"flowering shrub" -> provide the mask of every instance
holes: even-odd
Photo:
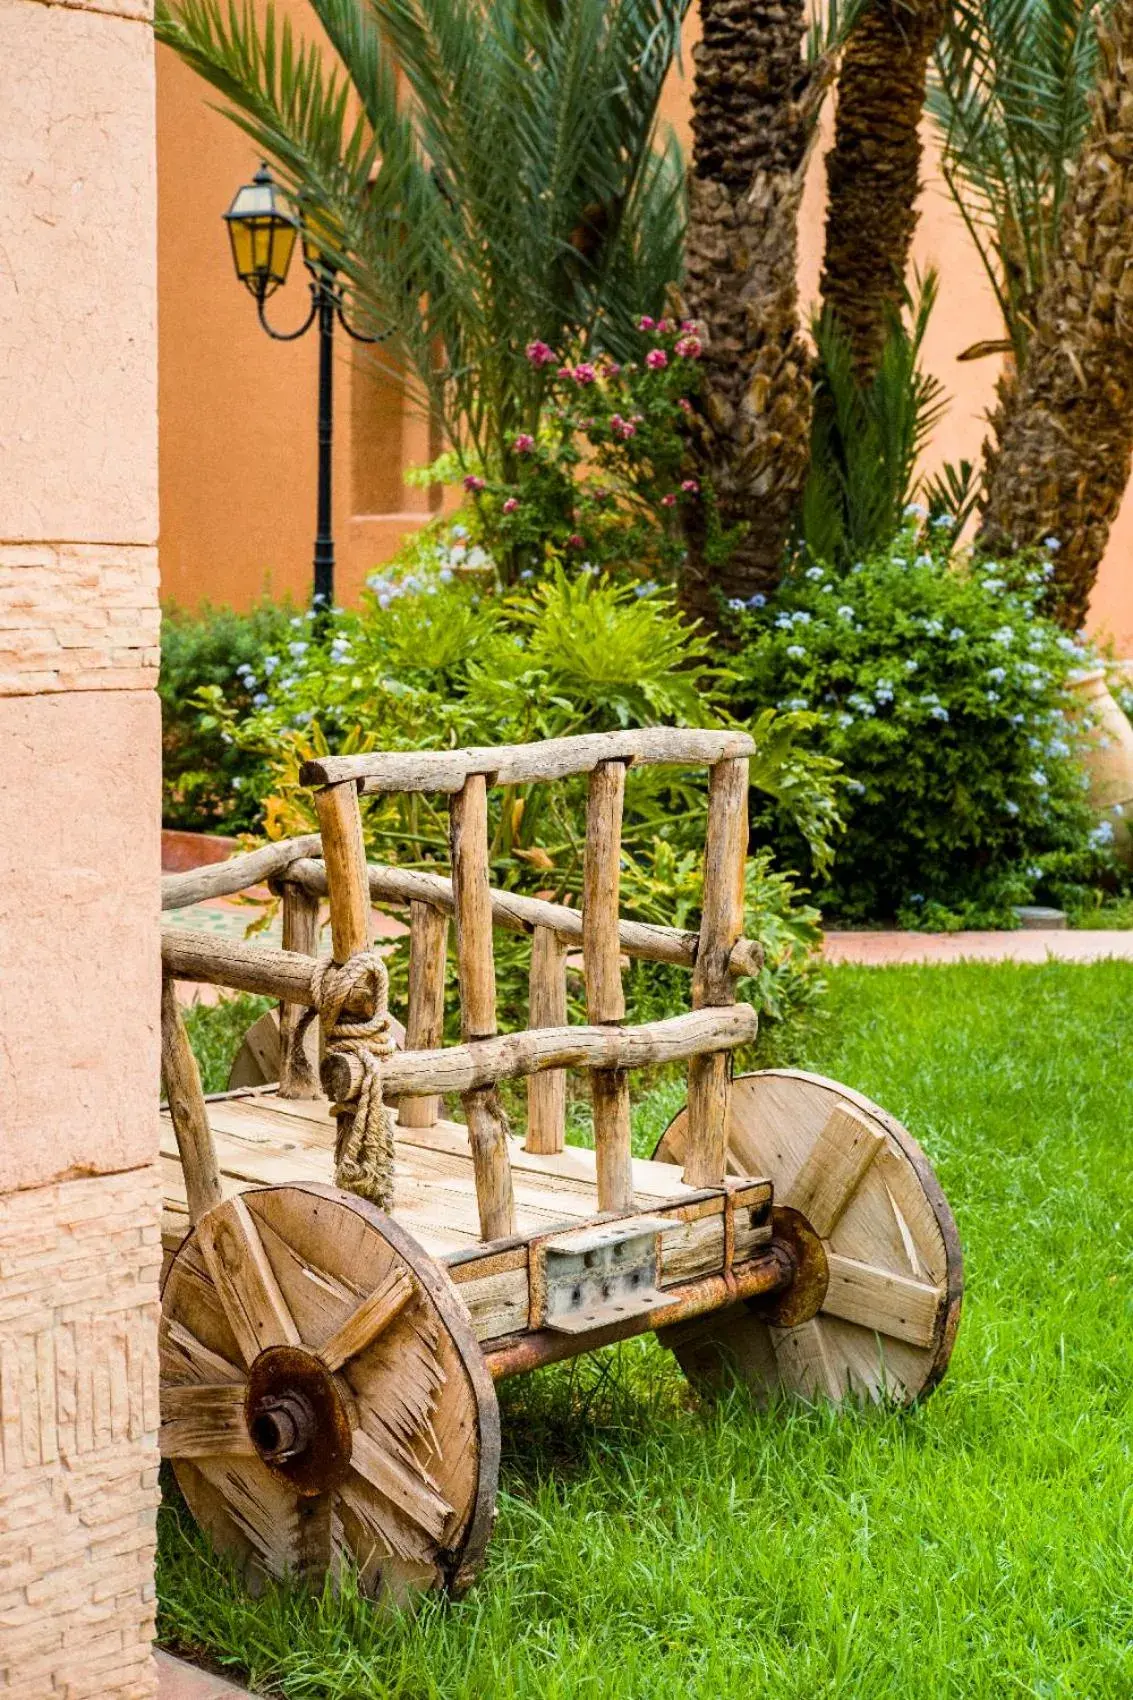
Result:
[[[1067,902],[1110,868],[1108,821],[1097,826],[1085,803],[1078,744],[1085,729],[1073,716],[1066,690],[1068,674],[1087,659],[1087,651],[1036,611],[1051,563],[1031,561],[950,566],[945,559],[944,527],[922,529],[913,515],[890,548],[840,574],[801,560],[787,576],[772,610],[731,609],[743,650],[737,662],[747,703],[815,713],[817,748],[842,763],[847,787],[842,807],[847,827],[820,901],[827,914],[849,920],[897,917],[903,926],[1012,925],[1012,906],[1044,898]]]
[[[375,577],[359,611],[336,614],[322,644],[300,630],[240,677],[241,705],[253,692],[253,712],[246,716],[217,685],[202,694],[204,728],[241,754],[246,785],[260,800],[269,837],[312,829],[313,800],[297,781],[300,763],[315,752],[507,742],[660,723],[706,725],[726,721],[725,676],[710,660],[710,643],[681,619],[668,592],[587,572],[571,577],[559,568],[527,591],[502,595],[474,557],[475,547],[459,525],[416,538],[399,565]],[[638,918],[680,925],[694,920],[699,901],[706,804],[706,774],[645,767],[629,774],[623,832],[622,908]],[[491,792],[491,870],[495,884],[579,901],[587,785],[582,780]],[[768,944],[768,963],[757,984],[741,988],[770,1015],[786,1015],[813,995],[816,913],[803,904],[789,877],[764,854],[749,869],[747,927]],[[804,717],[767,716],[755,730],[762,752],[752,763],[753,782],[782,804],[821,857],[833,824],[829,766],[797,747]],[[425,796],[364,798],[364,823],[370,855],[408,867],[447,863],[447,813],[439,800]],[[497,942],[501,1011],[519,1023],[526,1008],[526,946],[501,935]],[[632,981],[639,999],[687,998],[688,986],[670,986],[665,969],[646,964]],[[395,992],[403,982],[404,960],[392,962]]]
[[[620,364],[607,355],[578,346],[559,354],[539,340],[527,346],[527,361],[546,372],[538,419],[513,436],[501,466],[470,471],[453,455],[444,456],[425,476],[459,484],[467,495],[470,526],[506,584],[540,575],[554,562],[634,569],[644,578],[673,579],[684,555],[682,509],[695,502],[707,503],[712,532],[712,493],[690,474],[683,426],[699,383],[700,340],[693,324],[641,318],[642,358]]]

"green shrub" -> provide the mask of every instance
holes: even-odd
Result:
[[[1085,803],[1080,751],[1083,724],[1074,718],[1066,690],[1068,675],[1088,653],[1035,610],[1050,563],[951,565],[914,520],[888,550],[840,574],[802,560],[787,575],[773,609],[733,609],[743,650],[737,660],[741,697],[751,710],[770,704],[815,714],[815,748],[844,764],[846,831],[819,899],[825,914],[852,921],[897,917],[903,925],[1013,925],[1012,906],[1042,898],[1071,902],[1111,870],[1108,822],[1097,827]],[[763,825],[781,835],[788,824],[770,812]]]
[[[255,692],[246,682],[248,669],[262,670],[263,656],[283,646],[295,622],[304,620],[288,605],[262,601],[248,614],[204,606],[196,614],[170,607],[163,612],[159,685],[162,713],[163,777],[163,824],[168,828],[232,833],[252,829],[259,815],[255,792],[245,784],[246,757],[212,717],[203,717],[197,692],[209,687],[220,689],[237,717],[251,712]]]
[[[591,573],[569,578],[559,567],[530,590],[506,595],[484,587],[482,564],[459,523],[414,540],[403,560],[374,578],[360,610],[336,616],[322,644],[294,635],[275,664],[245,677],[254,702],[248,715],[218,685],[205,690],[205,727],[244,757],[246,783],[262,802],[264,828],[273,837],[311,829],[314,805],[298,778],[301,763],[316,752],[514,742],[651,724],[724,725],[730,676],[712,658],[708,641],[679,615],[668,592]],[[694,924],[699,902],[707,787],[705,774],[644,767],[629,774],[623,835],[622,907],[628,915],[677,925]],[[586,784],[581,780],[491,792],[491,873],[495,884],[577,903],[581,890]],[[753,993],[769,1016],[783,1017],[811,998],[817,915],[805,907],[790,878],[763,856],[750,869],[748,926],[768,943],[768,964]],[[835,821],[830,764],[798,748],[808,717],[765,716],[755,730],[761,753],[752,764],[753,783],[778,803],[822,861]],[[447,864],[447,810],[430,796],[375,796],[362,803],[370,856],[402,866]],[[506,1019],[521,1023],[526,1003],[526,944],[502,935],[496,940],[501,1009]],[[678,993],[654,967],[643,967],[633,981],[642,1002],[687,1001],[687,978]],[[395,958],[392,966],[395,994],[405,965]]]

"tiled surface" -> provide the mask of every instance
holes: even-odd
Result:
[[[154,1651],[158,1674],[158,1700],[234,1700],[241,1695],[247,1700],[251,1692],[225,1679],[201,1670],[159,1649]]]
[[[826,962],[883,965],[907,963],[943,963],[971,960],[1041,963],[1049,959],[1088,963],[1107,958],[1133,960],[1133,931],[1093,930],[1023,930],[1012,932],[975,931],[947,934],[927,934],[908,932],[827,932],[823,952]]]

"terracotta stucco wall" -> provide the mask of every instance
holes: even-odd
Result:
[[[191,605],[204,596],[246,605],[266,583],[304,595],[309,581],[311,519],[314,503],[314,350],[309,346],[284,349],[268,344],[233,281],[218,215],[257,162],[239,133],[206,107],[206,96],[192,75],[163,54],[158,57],[162,336],[162,558],[164,591]],[[940,299],[927,340],[927,365],[944,383],[953,403],[934,439],[929,470],[949,459],[978,459],[997,373],[995,359],[961,364],[956,355],[977,340],[1001,334],[993,297],[967,233],[942,187],[928,136],[924,193],[914,258],[919,266],[935,265],[943,277]],[[340,425],[336,448],[336,528],[347,596],[413,519],[393,513],[381,520],[354,517],[364,510],[351,494],[350,355],[339,347]],[[1127,499],[1114,529],[1094,599],[1091,625],[1112,635],[1122,653],[1133,655],[1133,499]],[[804,302],[814,300],[821,260],[824,212],[824,154],[833,115],[829,106],[808,179],[800,239],[800,278]],[[665,116],[688,143],[687,77],[677,71],[666,93]],[[376,404],[383,417],[375,432],[387,457],[398,453],[389,396]],[[277,311],[299,316],[302,286],[294,280]],[[420,426],[400,450],[406,463],[422,459]],[[694,14],[686,30],[684,73],[698,28]],[[293,17],[304,17],[303,0],[286,0]]]
[[[0,783],[0,1692],[24,1699],[151,1696],[157,1404],[156,1357],[158,1241],[157,1101],[159,726],[154,686],[158,636],[153,37],[140,0],[61,4],[0,0],[0,62],[4,66],[0,161],[0,738],[4,759]]]

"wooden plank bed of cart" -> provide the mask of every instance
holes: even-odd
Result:
[[[732,1079],[732,1052],[756,1037],[756,1013],[734,990],[760,963],[759,947],[742,936],[750,739],[740,732],[657,728],[498,748],[377,753],[309,762],[302,776],[315,792],[320,832],[165,881],[166,909],[272,882],[282,896],[283,948],[277,951],[175,929],[163,931],[164,1225],[162,1444],[194,1515],[254,1584],[266,1573],[319,1579],[350,1565],[374,1597],[469,1583],[490,1534],[500,1456],[495,1381],[653,1329],[702,1394],[738,1377],[760,1397],[915,1400],[937,1383],[948,1361],[961,1307],[961,1259],[952,1216],[919,1146],[877,1106],[831,1081],[778,1069]],[[709,768],[703,911],[696,932],[624,920],[619,913],[621,821],[627,767],[645,763]],[[488,790],[560,781],[589,775],[581,909],[491,889],[488,865]],[[278,997],[278,1082],[204,1098],[174,992],[175,980],[202,981]],[[414,791],[448,796],[452,877],[366,864],[359,794]],[[634,1068],[686,1062],[689,1099],[648,1162],[630,1156],[630,1078]],[[688,967],[692,1006],[686,1014],[633,1027],[625,1022],[621,959],[635,956]],[[384,967],[372,939],[372,902],[409,910],[410,967],[404,1048],[394,1048]],[[531,936],[529,1027],[498,1034],[492,942],[496,927]],[[595,1149],[565,1145],[566,1070],[589,1073]],[[449,919],[454,924],[462,1041],[441,1045]],[[497,1085],[526,1076],[529,1124],[523,1144],[510,1137]],[[582,946],[588,1023],[567,1025],[566,954]],[[329,898],[331,956],[318,956],[320,901]],[[441,1116],[443,1098],[459,1102],[462,1120]]]

